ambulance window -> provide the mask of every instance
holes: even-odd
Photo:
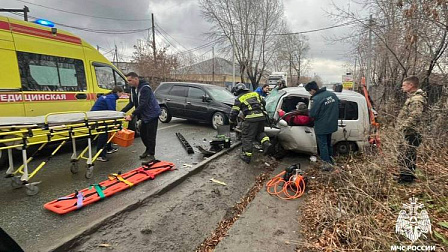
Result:
[[[100,88],[112,90],[116,85],[115,82],[114,72],[112,68],[108,66],[95,66],[95,71],[97,79],[98,85]]]
[[[84,68],[82,60],[68,58],[37,54],[22,52],[17,52],[22,85],[22,89],[25,91],[86,91],[86,82]]]
[[[339,119],[344,120],[357,120],[358,118],[358,104],[355,102],[343,100],[340,100],[339,111]]]
[[[126,84],[126,80],[119,74],[115,71],[114,71],[116,83],[117,87],[118,86],[124,87]]]

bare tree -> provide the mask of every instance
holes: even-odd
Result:
[[[271,64],[270,64],[275,71],[288,71],[292,81],[293,71],[297,76],[297,82],[304,73],[308,70],[310,61],[307,57],[307,55],[310,49],[307,37],[303,35],[290,33],[288,29],[286,29],[281,37],[277,41],[276,47],[277,49],[274,56]]]
[[[267,65],[273,57],[276,50],[276,38],[275,34],[281,31],[284,26],[283,17],[284,17],[282,0],[201,0],[199,1],[204,17],[213,24],[210,34],[214,39],[221,38],[221,42],[226,46],[222,47],[232,50],[232,46],[227,45],[233,45],[235,52],[235,56],[240,66],[240,72],[242,77],[246,73],[253,86],[257,87]]]
[[[133,61],[137,64],[137,68],[141,76],[150,77],[151,79],[156,78],[159,80],[165,80],[171,76],[172,72],[176,70],[179,65],[177,57],[174,55],[169,55],[167,52],[167,47],[159,47],[156,52],[156,58],[155,60],[152,48],[152,43],[147,41],[139,40],[137,44],[138,45],[134,45],[134,50]]]

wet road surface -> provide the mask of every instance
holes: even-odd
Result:
[[[71,233],[81,232],[90,222],[114,212],[114,208],[126,206],[130,201],[163,185],[186,173],[190,167],[183,167],[183,164],[193,164],[201,162],[204,158],[194,147],[195,153],[188,155],[174,133],[180,132],[192,146],[200,145],[207,149],[210,141],[216,132],[210,125],[191,123],[184,120],[176,119],[167,124],[159,123],[156,152],[156,159],[174,162],[178,170],[159,175],[155,180],[144,182],[133,188],[119,193],[108,199],[85,207],[81,211],[77,211],[60,216],[43,208],[45,203],[87,187],[91,184],[98,183],[106,179],[109,173],[121,171],[127,171],[139,167],[142,161],[137,157],[145,150],[140,138],[135,139],[134,145],[126,148],[120,148],[118,152],[109,155],[109,162],[96,162],[94,168],[94,176],[90,179],[85,179],[85,161],[80,161],[78,174],[70,173],[70,162],[71,150],[70,145],[52,159],[30,182],[41,181],[39,185],[40,192],[34,196],[27,196],[24,189],[12,189],[11,184],[11,179],[0,177],[0,225],[8,234],[20,244],[25,251],[45,251],[59,242]],[[31,168],[35,167],[46,157],[40,157],[31,163]],[[16,160],[15,165],[20,165],[22,161]]]

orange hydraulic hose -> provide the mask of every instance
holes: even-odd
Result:
[[[267,191],[270,195],[274,195],[282,199],[288,200],[300,198],[304,194],[305,190],[305,182],[304,177],[298,174],[290,177],[288,181],[286,181],[282,178],[286,171],[283,171],[267,182],[266,187]]]

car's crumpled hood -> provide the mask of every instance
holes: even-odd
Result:
[[[225,105],[233,106],[234,104],[234,100],[233,99],[229,99],[229,100],[222,101],[222,103],[227,104]]]

